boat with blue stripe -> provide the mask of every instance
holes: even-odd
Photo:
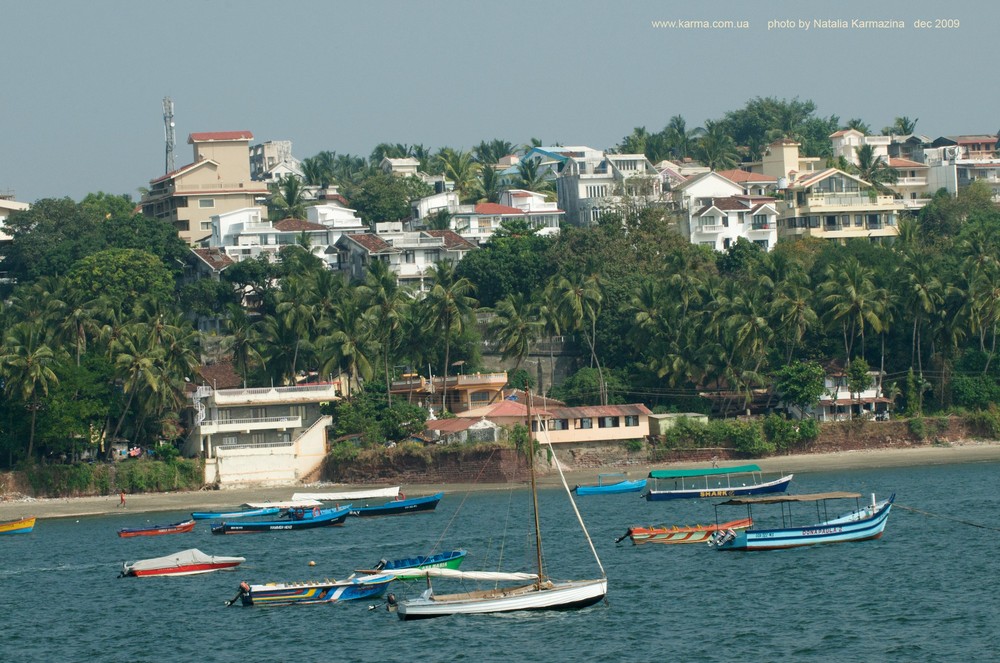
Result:
[[[709,542],[719,550],[771,550],[831,543],[839,543],[877,539],[882,536],[895,498],[894,492],[888,499],[876,503],[874,493],[870,504],[860,505],[861,493],[833,492],[815,494],[734,498],[718,505],[747,505],[748,517],[753,518],[752,510],[755,505],[780,504],[782,527],[767,529],[758,527],[756,519],[752,528],[736,532],[732,530],[721,531]],[[815,523],[804,526],[792,526],[791,507],[794,503],[816,503],[817,518]],[[832,518],[827,517],[827,500],[856,499],[859,505],[853,510]]]
[[[193,512],[191,515],[194,520],[215,519],[233,519],[249,517],[261,517],[279,514],[282,510],[280,507],[269,507],[267,508],[247,509],[225,512]]]
[[[736,466],[695,469],[672,469],[651,471],[648,477],[654,480],[654,487],[644,494],[647,501],[659,501],[679,499],[730,497],[745,496],[785,492],[794,476],[789,474],[767,482],[763,478],[761,468],[754,464]],[[673,480],[673,488],[660,489],[660,482]]]
[[[246,582],[241,583],[237,595],[231,600],[225,603],[232,606],[238,599],[245,607],[258,606],[301,605],[339,602],[380,597],[394,578],[393,575],[376,575],[354,576],[344,580],[326,580],[286,583],[251,584]]]
[[[574,491],[578,495],[613,494],[636,492],[643,490],[647,486],[647,481],[645,478],[637,480],[628,480],[624,473],[603,473],[598,475],[598,484],[580,485],[575,486]]]
[[[443,497],[443,492],[439,492],[433,495],[413,498],[406,498],[402,494],[392,501],[377,505],[366,505],[350,509],[350,516],[365,517],[399,515],[429,511],[433,511]]]
[[[218,525],[214,525],[211,530],[213,534],[237,534],[310,529],[322,527],[343,525],[352,505],[348,505],[344,507],[332,509],[323,509],[316,507],[309,509],[292,509],[285,512],[285,519],[277,520],[239,520],[235,522],[224,521]]]

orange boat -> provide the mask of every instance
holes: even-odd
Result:
[[[632,527],[623,535],[615,540],[616,544],[629,537],[635,545],[647,543],[678,544],[701,543],[707,542],[718,530],[726,531],[730,529],[737,531],[749,528],[752,524],[752,519],[747,518],[714,525],[643,527]]]
[[[5,534],[9,534],[26,533],[31,532],[35,524],[36,518],[34,517],[27,517],[21,519],[10,521],[0,523],[0,535]]]
[[[151,536],[191,532],[195,525],[195,520],[192,519],[167,525],[157,525],[135,528],[123,528],[118,531],[118,537]]]

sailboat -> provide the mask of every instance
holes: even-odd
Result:
[[[529,456],[529,461],[537,559],[537,573],[474,572],[437,568],[420,569],[415,574],[413,569],[399,571],[413,577],[426,577],[427,589],[418,597],[397,602],[396,610],[400,620],[412,620],[458,614],[486,614],[533,610],[561,610],[582,608],[595,604],[604,599],[607,593],[607,577],[575,503],[556,455],[552,454],[568,497],[593,555],[601,572],[601,577],[596,579],[559,581],[548,578],[544,573],[540,521],[533,451]],[[484,590],[449,594],[436,594],[431,583],[431,577],[516,583]],[[531,392],[526,389],[528,398],[526,407],[529,433],[529,448],[533,449],[533,437],[531,433]],[[393,573],[384,569],[381,573]]]

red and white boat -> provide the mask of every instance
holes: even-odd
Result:
[[[244,557],[210,556],[197,549],[188,549],[162,557],[136,561],[131,563],[123,563],[122,570],[119,577],[132,576],[136,577],[159,576],[178,576],[202,574],[220,570],[233,569],[245,561]]]
[[[616,544],[629,537],[636,546],[646,543],[675,544],[704,543],[709,541],[717,532],[730,530],[739,531],[752,527],[752,521],[750,517],[721,524],[685,526],[632,527],[623,535],[615,540]]]

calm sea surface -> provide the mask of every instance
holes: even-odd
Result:
[[[470,550],[464,569],[531,570],[526,490],[447,495],[434,513],[381,519],[350,519],[343,528],[236,536],[213,536],[204,520],[190,534],[122,539],[115,535],[119,527],[175,522],[188,516],[179,512],[40,521],[32,534],[0,537],[0,661],[205,661],[797,661],[994,661],[1000,624],[998,581],[1000,532],[959,523],[955,518],[1000,529],[999,463],[802,474],[792,482],[793,493],[848,490],[885,497],[896,491],[898,504],[944,516],[936,518],[895,507],[882,540],[775,552],[721,553],[702,545],[677,546],[613,544],[629,525],[708,523],[714,521],[713,501],[646,502],[635,495],[581,497],[577,500],[609,577],[609,603],[574,612],[452,617],[405,623],[383,609],[368,610],[369,602],[266,608],[225,607],[241,580],[268,582],[344,577],[379,560],[458,548]],[[563,492],[549,489],[540,493],[548,573],[555,578],[598,577]],[[237,571],[182,578],[115,578],[123,561],[160,556],[194,546],[209,554],[246,556],[247,562]],[[742,507],[722,507],[719,515],[727,520],[744,515]],[[419,587],[394,586],[397,596],[418,593]]]

